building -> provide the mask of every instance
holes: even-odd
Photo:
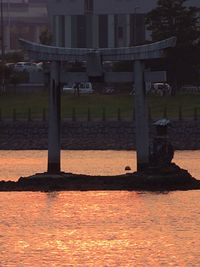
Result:
[[[145,39],[144,11],[140,9],[136,0],[90,0],[48,0],[48,10],[53,32],[55,45],[66,47],[78,47],[82,48],[87,47],[101,48],[106,47],[116,47],[131,46],[131,45],[144,43]]]
[[[3,4],[4,38],[5,51],[13,50],[18,48],[18,38],[24,38],[35,42],[39,42],[39,36],[41,32],[45,27],[49,27],[49,20],[51,24],[51,28],[54,38],[54,44],[58,46],[69,47],[95,47],[99,48],[108,47],[117,47],[130,46],[144,43],[150,36],[145,29],[144,18],[146,13],[156,6],[157,0],[69,0],[2,0]],[[200,7],[200,0],[188,0],[188,4]]]
[[[48,11],[51,23],[52,30],[54,38],[54,43],[56,46],[69,47],[92,48],[117,47],[131,46],[137,44],[141,44],[145,42],[145,40],[149,39],[150,35],[145,29],[144,17],[147,12],[156,7],[157,0],[76,0],[47,0],[48,6]],[[200,0],[189,0],[188,4],[200,7]]]
[[[17,49],[19,47],[18,42],[18,38],[24,38],[35,42],[39,42],[39,38],[40,32],[44,29],[42,28],[48,27],[48,20],[46,4],[46,0],[3,0],[3,10],[4,42],[5,50],[8,51]]]

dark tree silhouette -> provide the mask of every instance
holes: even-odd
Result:
[[[49,28],[46,28],[42,30],[39,37],[40,41],[40,43],[46,45],[50,45],[52,42],[52,35],[48,29]]]
[[[165,39],[172,36],[177,36],[177,45],[174,49],[170,49],[165,64],[167,63],[169,76],[173,81],[175,83],[179,86],[184,83],[199,83],[199,75],[198,70],[200,66],[200,10],[195,7],[187,6],[187,0],[157,0],[157,7],[148,13],[146,17],[146,21],[147,29],[151,31],[152,39],[154,41]]]

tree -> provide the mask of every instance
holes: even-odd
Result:
[[[24,61],[24,55],[23,51],[17,51],[13,52],[10,52],[6,53],[5,58],[6,56],[6,61],[9,62],[15,63],[20,61]]]
[[[173,49],[168,52],[168,56],[165,62],[168,66],[169,76],[173,77],[177,81],[175,81],[179,86],[184,83],[193,82],[198,82],[198,74],[197,70],[200,66],[199,58],[200,48],[200,16],[199,18],[200,10],[195,7],[191,7],[186,5],[187,0],[157,0],[157,7],[148,13],[146,17],[146,21],[147,29],[151,31],[152,40],[155,41],[161,40],[173,36],[177,36],[177,46]]]
[[[173,36],[177,36],[177,45],[192,44],[199,43],[200,37],[200,24],[199,26],[200,19],[198,14],[199,12],[198,8],[194,7],[186,7],[185,2],[186,4],[187,0],[157,0],[157,7],[147,14],[146,19],[147,29],[151,31],[153,40],[159,40],[167,38]]]
[[[52,35],[48,29],[49,28],[44,28],[41,32],[39,38],[40,39],[40,43],[46,45],[50,45],[52,42]]]
[[[15,93],[16,91],[17,85],[21,83],[24,83],[28,81],[29,75],[27,72],[20,72],[12,71],[10,74],[9,81],[12,85],[13,83],[13,85],[15,89]]]

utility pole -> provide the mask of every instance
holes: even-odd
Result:
[[[3,7],[3,0],[1,0],[0,4],[1,8],[1,14],[0,12],[1,16],[1,54],[2,70],[2,78],[1,91],[4,92],[5,90],[5,55],[4,38],[4,24]]]

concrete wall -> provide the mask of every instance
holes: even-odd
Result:
[[[36,84],[20,84],[15,87],[14,85],[7,85],[6,88],[6,92],[19,93],[30,93],[41,92],[47,89],[45,88],[44,84],[38,84],[34,83]]]
[[[41,70],[40,72],[30,72],[29,75],[29,83],[36,84],[43,84],[44,82],[44,74]]]
[[[147,0],[149,1],[143,0],[109,0],[94,0],[93,11],[94,14],[126,14],[133,13],[135,12],[134,8],[139,7],[139,13],[145,13],[152,9],[156,4],[157,0]],[[52,0],[48,0],[47,3],[49,12],[52,13],[52,12],[56,15],[78,15],[85,14],[85,11],[84,0],[78,0],[74,1],[70,0],[58,1]]]
[[[114,83],[133,82],[133,72],[106,72],[104,76],[104,81],[107,82]],[[88,77],[86,73],[84,72],[67,72],[69,73],[62,72],[61,77],[61,81],[62,83],[73,82],[80,81],[78,82],[84,81],[88,81]]]
[[[70,0],[59,1],[51,0],[47,0],[48,10],[48,11],[51,15],[52,13],[55,15],[79,15],[84,14],[84,1],[82,0],[78,0],[74,1]]]
[[[132,72],[105,72],[104,75],[104,82],[109,83],[121,83],[134,82],[134,73]],[[86,72],[66,72],[62,71],[60,75],[61,81],[61,83],[70,83],[77,82],[88,81],[88,76]],[[33,73],[29,73],[29,83],[27,83],[23,85],[19,85],[17,86],[18,90],[25,90],[21,88],[29,87],[28,88],[33,87],[31,88],[36,87],[36,89],[39,85],[39,87],[38,91],[44,83],[45,82],[45,78],[43,72],[31,72]],[[165,79],[164,76],[160,75],[159,74],[158,76],[159,72],[155,72],[158,73],[154,75],[154,71],[151,80],[148,74],[147,80],[150,81],[155,82],[166,81],[166,77]],[[164,72],[160,72],[161,74]]]
[[[108,83],[119,83],[134,82],[134,73],[132,72],[105,72],[104,75],[104,81]],[[84,81],[88,81],[88,78],[87,73],[83,72],[62,72],[61,75],[61,81],[62,83],[73,82],[80,81],[78,82]],[[146,76],[146,81],[157,82],[167,81],[166,73],[161,71],[159,72],[148,72]]]
[[[93,122],[95,121],[87,122],[69,122],[62,123],[62,137],[61,141],[62,145],[62,149],[86,149],[107,149],[126,150],[135,149],[135,123],[132,121],[121,121]],[[8,150],[9,149],[47,149],[48,144],[47,140],[48,134],[48,126],[47,122],[37,121],[27,122],[23,121],[11,122],[0,121],[0,149]],[[175,149],[188,150],[200,149],[200,125],[199,121],[194,121],[173,121],[171,126],[169,129],[169,133],[170,139]],[[153,137],[154,133],[153,129],[151,126],[150,136]]]
[[[133,72],[106,72],[104,77],[105,81],[105,82],[118,83],[133,82]]]
[[[61,82],[64,83],[70,83],[77,82],[88,81],[88,77],[86,73],[84,72],[62,72],[61,75]]]
[[[106,13],[115,14],[122,14],[133,13],[136,11],[134,10],[137,6],[138,8],[138,12],[141,13],[145,13],[151,10],[152,6],[154,6],[156,2],[156,0],[151,0],[145,1],[139,0],[141,1],[135,0],[128,0],[130,1],[124,0],[120,0],[122,1],[116,0],[109,0],[109,5],[107,0],[103,0],[99,1],[100,0],[95,0],[94,3],[94,12],[100,14],[108,14]]]
[[[117,83],[126,82],[132,82],[133,78],[133,73],[129,73],[123,72],[122,73],[118,72],[117,73],[113,72],[106,72],[104,76],[104,81],[107,82],[113,82]],[[88,78],[87,73],[83,72],[67,72],[69,73],[62,72],[61,75],[61,82],[64,83],[79,82],[84,81],[88,81]]]
[[[157,0],[102,0],[94,0],[93,11],[94,14],[124,14],[135,13],[135,8],[137,8],[137,12],[140,13],[146,13],[155,8],[157,4]],[[47,0],[48,8],[48,9],[51,14],[53,13],[56,15],[78,15],[85,14],[84,0],[78,0],[74,1],[70,0],[59,1],[53,0]],[[187,5],[193,5],[195,6],[200,7],[200,1],[198,0],[188,0],[186,4]]]

